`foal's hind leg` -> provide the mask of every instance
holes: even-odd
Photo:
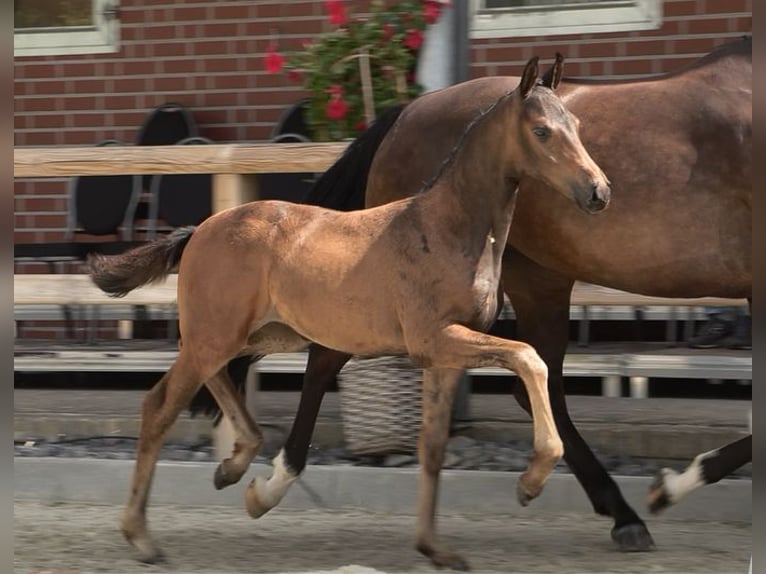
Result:
[[[463,371],[458,369],[425,369],[423,380],[422,425],[418,446],[420,469],[417,520],[416,548],[438,567],[448,567],[459,570],[468,570],[468,564],[457,554],[443,549],[436,541],[435,514],[438,496],[438,486],[439,476],[443,463],[445,448],[448,437],[453,400]]]
[[[239,481],[260,449],[263,443],[262,433],[245,408],[241,397],[237,392],[228,374],[225,366],[205,384],[208,388],[220,407],[222,412],[231,422],[236,434],[232,456],[223,460],[217,468],[214,477],[214,484],[217,489],[221,489]]]
[[[146,509],[155,467],[166,434],[181,411],[187,406],[202,383],[202,378],[188,359],[188,354],[182,349],[176,361],[158,383],[147,394],[143,402],[140,432],[137,447],[137,455],[132,480],[129,499],[123,515],[122,524],[122,531],[125,537],[138,551],[142,561],[152,563],[162,558],[161,553],[151,540],[146,527]]]

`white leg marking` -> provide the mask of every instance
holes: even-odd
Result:
[[[702,472],[701,461],[708,457],[713,451],[698,455],[685,471],[680,473],[667,469],[664,470],[664,478],[663,476],[665,490],[671,503],[676,504],[687,495],[697,489],[705,485],[705,483]]]
[[[290,486],[298,476],[290,472],[285,462],[284,450],[282,449],[274,459],[272,476],[267,480],[261,477],[253,479],[245,492],[245,503],[248,514],[254,518],[258,518],[276,506],[282,500]]]

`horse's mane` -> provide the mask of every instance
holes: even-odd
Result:
[[[708,65],[723,58],[731,56],[743,56],[750,60],[752,59],[752,35],[744,35],[739,39],[720,45],[704,56],[678,69],[667,73],[638,78],[628,79],[574,78],[576,77],[564,77],[563,81],[570,84],[584,85],[609,84],[620,84],[637,83],[657,80],[659,78],[671,77],[683,74],[691,70]]]
[[[422,193],[432,188],[444,175],[454,163],[458,153],[465,143],[466,138],[474,128],[481,123],[503,102],[513,95],[515,89],[505,93],[487,108],[479,112],[467,125],[448,155],[443,161],[436,173],[432,178],[425,183],[418,193]]]

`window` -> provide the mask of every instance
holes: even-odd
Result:
[[[118,0],[14,0],[14,56],[23,56],[96,53],[112,52],[117,50],[118,28],[117,8]]]
[[[478,38],[513,37],[610,32],[653,29],[660,28],[662,16],[662,0],[471,0],[471,37]]]

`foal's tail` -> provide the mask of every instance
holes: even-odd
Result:
[[[406,104],[399,104],[384,111],[376,119],[372,125],[352,142],[338,160],[327,170],[320,177],[302,200],[302,203],[343,211],[363,209],[365,205],[365,190],[369,171],[374,157],[379,146],[398,118]]]
[[[177,229],[170,234],[152,242],[117,255],[107,256],[98,254],[89,256],[87,263],[90,276],[93,282],[103,291],[114,297],[122,297],[138,287],[165,279],[177,266],[184,249],[196,227],[190,226]]]

